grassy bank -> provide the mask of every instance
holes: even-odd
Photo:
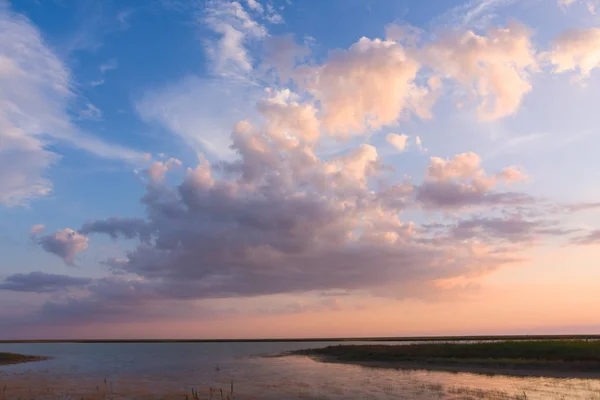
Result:
[[[518,375],[561,376],[577,376],[580,372],[600,375],[600,341],[574,340],[547,340],[543,341],[509,341],[474,343],[429,343],[405,345],[343,345],[298,351],[294,354],[314,356],[325,361],[343,362],[385,367],[444,370],[489,373],[514,373]]]
[[[0,352],[0,365],[5,365],[23,363],[28,362],[41,361],[47,359],[47,357],[34,356],[26,355],[11,353]]]

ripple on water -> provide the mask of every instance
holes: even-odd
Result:
[[[57,394],[78,398],[102,398],[109,390],[113,399],[126,398],[182,398],[194,388],[207,395],[210,387],[228,391],[232,380],[239,400],[324,399],[445,399],[571,399],[600,400],[600,380],[494,376],[430,371],[407,371],[318,362],[303,356],[275,357],[255,357],[256,354],[272,354],[304,348],[331,345],[332,343],[125,343],[82,344],[62,343],[58,344],[0,344],[0,350],[28,354],[51,356],[53,360],[4,367],[0,368],[0,388],[7,385],[6,398],[30,397],[58,399]]]

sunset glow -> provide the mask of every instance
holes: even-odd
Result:
[[[75,2],[68,7],[58,2],[0,1],[0,317],[0,339],[103,338],[263,338],[596,333],[600,332],[600,185],[600,0],[469,0],[465,1],[371,0],[250,0]]]

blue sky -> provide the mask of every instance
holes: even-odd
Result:
[[[449,1],[335,0],[318,2],[294,0],[0,1],[0,169],[0,254],[0,301],[13,306],[14,329],[0,335],[19,336],[27,324],[52,328],[50,335],[66,335],[49,317],[64,316],[64,322],[84,336],[94,327],[109,335],[133,314],[161,320],[176,307],[181,318],[191,315],[217,319],[214,330],[190,329],[188,335],[226,336],[231,310],[245,318],[299,317],[315,321],[328,315],[350,322],[347,314],[359,309],[386,314],[391,308],[426,307],[432,319],[452,303],[476,299],[491,299],[498,290],[516,288],[521,275],[533,285],[542,267],[536,259],[559,247],[580,255],[582,242],[588,253],[598,242],[598,178],[600,58],[600,4],[594,0],[455,0]],[[578,321],[544,320],[538,323],[549,328],[600,323],[583,314]],[[460,324],[437,328],[415,320],[415,332],[458,331]],[[580,292],[590,271],[582,266],[568,293]],[[247,335],[286,335],[265,321],[265,330],[248,330]],[[136,337],[146,321],[133,319],[123,332]],[[527,317],[505,329],[527,330]],[[393,327],[375,327],[370,335],[393,333]],[[475,323],[469,332],[500,329]],[[299,332],[327,336],[331,330]],[[463,247],[461,254],[436,253]],[[266,313],[266,304],[284,304]],[[80,318],[83,309],[98,318]],[[91,280],[70,282],[73,276]]]

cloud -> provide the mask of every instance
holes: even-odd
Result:
[[[79,111],[79,117],[82,119],[89,120],[93,120],[97,121],[102,119],[102,111],[94,105],[90,103],[87,103],[84,108]]]
[[[116,59],[111,59],[107,61],[108,62],[102,64],[98,67],[101,73],[103,74],[107,72],[108,71],[116,69],[118,65]]]
[[[231,128],[236,122],[248,116],[248,110],[254,107],[258,99],[264,93],[259,88],[238,82],[233,82],[219,79],[211,80],[203,79],[193,76],[189,76],[175,83],[151,90],[146,91],[142,97],[136,103],[136,111],[144,122],[157,124],[178,137],[195,151],[202,152],[224,159],[232,157],[233,153],[229,147]]]
[[[536,52],[531,42],[531,31],[523,25],[513,21],[504,28],[494,28],[489,30],[486,37],[470,31],[462,33],[446,33],[435,42],[425,46],[420,53],[422,61],[445,78],[452,79],[478,100],[479,104],[476,111],[482,120],[493,120],[515,114],[523,98],[532,88],[529,78],[529,72],[537,69]]]
[[[370,39],[363,37],[347,50],[336,50],[331,52],[329,58],[323,65],[310,69],[305,84],[307,89],[321,105],[322,124],[331,134],[344,135],[362,133],[384,126],[396,123],[404,112],[414,111],[415,97],[420,96],[419,89],[414,82],[420,67],[419,62],[408,54],[400,43],[375,39]]]
[[[35,237],[45,229],[45,225],[41,224],[36,224],[31,227],[30,233],[32,237]]]
[[[408,138],[408,136],[403,134],[389,133],[391,134],[386,135],[386,139],[388,143],[395,147],[398,151],[403,152],[406,150],[408,143],[407,144]]]
[[[253,62],[246,47],[247,42],[264,38],[267,34],[266,28],[251,18],[240,3],[221,0],[209,0],[204,11],[203,23],[217,35],[217,39],[210,39],[205,42],[207,54],[212,60],[212,69],[216,75],[239,79],[245,79],[253,68]]]
[[[600,243],[600,230],[593,230],[586,234],[586,235],[574,238],[571,242],[572,244],[581,245],[594,245]]]
[[[444,160],[438,157],[431,157],[424,182],[416,188],[416,200],[427,208],[437,208],[456,209],[468,206],[483,205],[514,205],[528,203],[532,201],[531,197],[522,193],[498,192],[494,190],[501,182],[508,184],[525,179],[524,173],[514,167],[507,167],[497,174],[489,176],[481,166],[481,158],[476,154],[471,152],[456,155],[451,159]]]
[[[81,278],[55,274],[50,274],[42,272],[32,272],[27,274],[20,273],[7,276],[0,283],[0,290],[5,290],[23,292],[46,293],[52,293],[62,291],[72,287],[83,287],[91,283],[93,279],[87,278]]]
[[[249,8],[259,13],[263,13],[264,11],[262,4],[255,0],[245,0],[246,3],[248,7]]]
[[[147,211],[146,220],[114,219],[88,222],[81,230],[82,234],[106,233],[113,237],[140,238],[140,244],[122,259],[106,260],[113,270],[139,278],[134,293],[141,291],[141,303],[153,299],[201,299],[254,296],[327,290],[359,290],[384,286],[390,292],[400,293],[417,284],[459,276],[476,276],[516,261],[518,257],[505,251],[497,251],[463,240],[447,241],[442,245],[424,241],[413,224],[402,221],[400,216],[413,196],[412,186],[402,183],[386,184],[375,190],[373,184],[380,180],[385,169],[374,147],[365,143],[346,153],[323,160],[314,155],[312,143],[283,136],[269,125],[279,126],[279,115],[272,120],[267,115],[264,129],[257,129],[247,121],[239,122],[232,134],[232,147],[240,158],[235,161],[226,161],[213,165],[204,159],[193,169],[189,167],[182,183],[173,188],[148,182],[142,201]],[[454,171],[462,159],[458,156],[447,168]],[[473,174],[479,174],[476,163]]]
[[[455,27],[462,28],[484,28],[490,25],[490,23],[497,15],[497,11],[501,8],[519,2],[516,0],[469,0],[453,8],[438,18],[438,22]]]
[[[109,235],[111,238],[116,239],[120,236],[130,239],[138,237],[143,241],[150,241],[151,228],[148,225],[145,220],[138,218],[118,218],[114,217],[103,220],[98,220],[85,223],[79,231],[83,235],[88,235],[98,233]]]
[[[320,138],[320,123],[317,117],[317,110],[311,103],[298,103],[298,96],[288,89],[278,90],[273,91],[268,89],[269,98],[261,100],[257,103],[257,109],[265,118],[268,122],[268,128],[273,135],[282,137],[286,135],[290,135],[301,140],[309,142],[314,142]]]
[[[72,229],[66,227],[65,229],[59,230],[52,234],[40,237],[37,242],[44,250],[60,257],[69,265],[73,265],[76,254],[85,250],[88,246],[88,238]]]
[[[574,29],[566,31],[553,40],[551,51],[542,55],[554,65],[554,72],[557,73],[572,71],[578,72],[582,78],[588,77],[592,71],[600,66],[600,28],[592,28],[588,29]]]
[[[181,167],[182,165],[181,161],[177,159],[173,158],[169,158],[166,162],[158,161],[153,162],[149,168],[145,170],[145,171],[151,179],[151,180],[155,182],[159,182],[163,180],[165,176],[168,171],[174,168]]]
[[[455,224],[450,226],[447,232],[451,240],[461,239],[474,239],[485,240],[486,243],[498,241],[504,241],[512,243],[524,245],[545,236],[566,236],[574,232],[573,230],[565,229],[560,227],[557,222],[553,222],[540,219],[529,219],[517,214],[500,217],[483,217],[479,216],[468,219],[460,220]]]
[[[262,69],[273,72],[279,79],[282,84],[287,83],[294,75],[295,70],[297,66],[302,64],[310,54],[310,49],[305,45],[298,45],[295,40],[293,35],[290,34],[282,36],[268,36],[264,42],[264,55],[262,59]]]
[[[588,10],[591,14],[596,15],[600,6],[600,0],[558,0],[558,5],[566,9],[578,3],[585,5]]]
[[[415,144],[420,151],[426,151],[428,150],[424,148],[422,143],[422,139],[418,136],[416,136],[415,140]]]
[[[523,182],[528,180],[527,175],[521,170],[518,167],[512,166],[503,169],[499,174],[498,177],[507,183],[518,182]]]
[[[85,150],[102,157],[132,161],[139,160],[140,154],[132,150],[108,144],[82,132],[74,125],[68,113],[69,104],[75,97],[70,73],[53,51],[46,44],[37,28],[24,16],[11,12],[7,6],[0,6],[0,90],[0,101],[3,105],[0,109],[0,140],[3,144],[0,153],[0,203],[10,206],[21,205],[34,198],[46,195],[52,191],[52,184],[45,176],[48,169],[58,161],[61,156],[47,149],[49,144],[60,141]]]

